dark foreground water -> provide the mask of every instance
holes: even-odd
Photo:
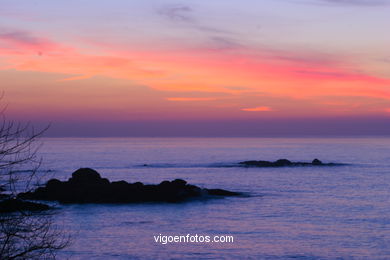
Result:
[[[166,138],[130,139],[45,139],[41,152],[45,162],[42,170],[53,170],[51,177],[67,179],[73,171],[80,167],[92,167],[111,180],[125,180],[131,182],[158,183],[164,180],[182,178],[193,184],[205,187],[247,192],[251,197],[196,201],[179,204],[77,205],[61,205],[55,221],[74,237],[72,245],[58,255],[59,259],[303,259],[390,259],[390,139],[249,139],[241,138],[219,139],[204,138],[184,139]],[[331,167],[259,168],[245,168],[219,167],[244,160],[258,159],[275,160],[281,158],[306,162],[318,157],[325,162],[351,163],[347,166]],[[230,235],[234,237],[234,243],[169,243],[164,245],[153,240],[157,235]]]

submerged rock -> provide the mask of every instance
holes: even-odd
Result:
[[[220,196],[238,196],[243,194],[237,192],[233,192],[221,189],[206,189],[209,195]]]
[[[315,159],[311,162],[292,162],[286,159],[280,159],[274,162],[269,161],[265,161],[259,160],[261,161],[255,161],[255,160],[239,162],[240,167],[241,166],[248,167],[279,167],[306,166],[334,166],[341,165],[343,164],[328,163],[324,163],[318,159]]]
[[[215,196],[237,196],[242,194],[224,190],[206,189],[202,189],[196,186],[188,184],[185,180],[178,179],[171,181],[164,181],[157,185],[145,185],[139,182],[133,183],[129,183],[125,181],[121,181],[111,182],[107,179],[101,177],[99,173],[92,169],[88,168],[81,168],[74,172],[69,180],[64,182],[56,179],[49,180],[44,187],[38,187],[35,191],[19,194],[18,197],[24,199],[56,201],[63,203],[121,203],[144,202],[178,202],[193,198],[197,198]]]

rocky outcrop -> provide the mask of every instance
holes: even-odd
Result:
[[[252,160],[253,161],[248,161],[240,162],[239,164],[240,166],[249,167],[283,167],[304,166],[335,166],[340,165],[342,164],[328,163],[324,163],[319,160],[320,159],[315,159],[311,162],[292,162],[286,159],[280,159],[274,162],[270,161],[261,161],[263,160],[258,161]]]
[[[145,185],[141,182],[131,183],[124,181],[119,181],[111,182],[107,179],[101,177],[99,173],[92,169],[88,168],[81,168],[73,173],[71,178],[67,181],[61,181],[56,179],[52,179],[47,182],[45,186],[37,188],[36,191],[19,194],[19,198],[24,199],[38,200],[57,201],[63,203],[124,203],[147,202],[178,202],[193,198],[209,198],[217,196],[221,197],[226,196],[236,196],[241,195],[240,193],[217,189],[203,189],[193,185],[187,184],[185,180],[178,179],[171,181],[164,181],[157,185]]]
[[[18,212],[33,211],[41,211],[50,209],[50,207],[49,206],[44,204],[26,201],[24,201],[20,199],[10,198],[11,199],[7,199],[0,201],[0,213]]]

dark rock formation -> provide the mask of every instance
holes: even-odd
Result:
[[[315,159],[312,161],[312,165],[323,165],[323,164],[319,159]]]
[[[324,163],[322,162],[318,159],[314,159],[311,163],[309,162],[292,162],[286,159],[280,159],[274,162],[268,161],[254,161],[256,160],[240,162],[239,164],[240,166],[249,167],[283,167],[302,166],[335,166],[340,165],[342,164],[328,163]]]
[[[25,201],[18,199],[8,199],[0,201],[0,213],[4,213],[22,211],[41,211],[50,209],[50,207],[49,206],[44,204],[26,201]]]
[[[92,169],[86,168],[81,168],[73,173],[71,178],[67,181],[62,181],[55,179],[49,180],[44,187],[38,187],[35,191],[19,194],[19,198],[24,199],[56,201],[63,203],[121,203],[144,202],[177,202],[193,198],[216,196],[237,196],[241,194],[239,193],[216,189],[202,189],[196,186],[188,184],[186,181],[179,179],[172,181],[164,181],[157,185],[145,185],[139,182],[133,183],[128,183],[125,181],[119,181],[113,182],[101,177],[99,173]]]

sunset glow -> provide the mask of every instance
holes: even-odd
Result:
[[[244,111],[255,112],[263,112],[272,111],[272,109],[268,107],[256,107],[254,108],[245,108],[241,109]]]
[[[86,5],[76,7],[77,1],[45,1],[36,2],[26,1],[1,1],[0,52],[0,78],[10,116],[22,120],[57,121],[113,120],[121,122],[162,119],[178,120],[185,119],[260,119],[264,116],[276,118],[388,116],[390,100],[390,34],[385,32],[390,22],[387,2],[372,4],[360,1],[329,1],[325,0],[295,1],[244,1],[239,4],[235,1],[216,1],[212,3],[192,1],[120,1],[113,6],[106,1],[86,1]]]

